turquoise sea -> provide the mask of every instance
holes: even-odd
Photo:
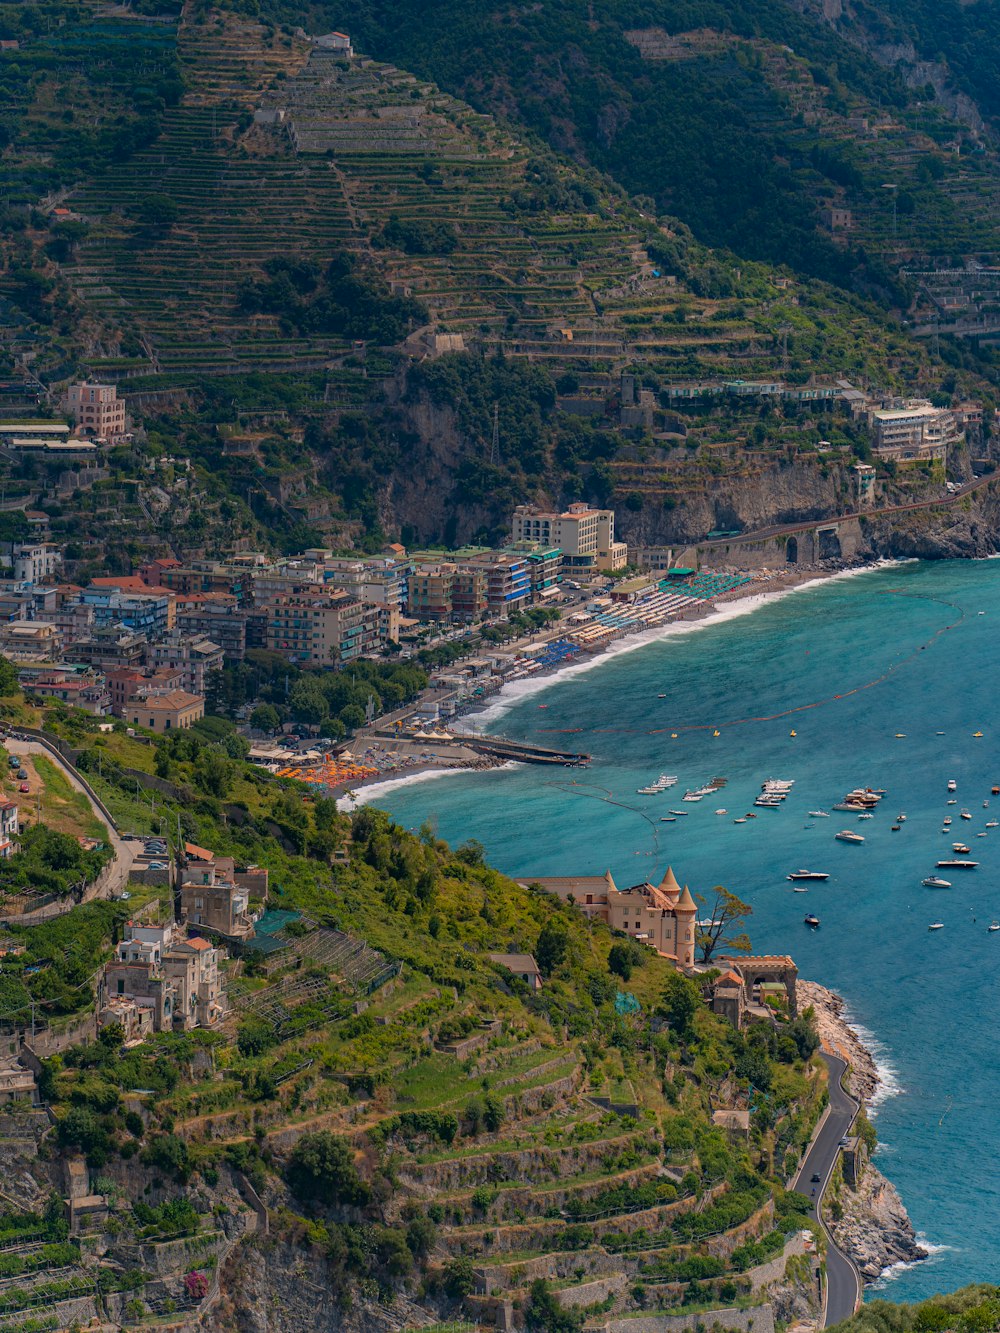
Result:
[[[891,1274],[879,1295],[908,1300],[995,1275],[1000,1268],[1000,1122],[995,1103],[1000,1043],[1000,932],[987,933],[991,918],[1000,919],[1000,827],[977,837],[1000,809],[989,788],[1000,781],[1000,561],[902,564],[834,580],[665,636],[502,700],[475,723],[510,736],[581,748],[594,756],[588,771],[525,766],[410,782],[380,791],[374,800],[407,827],[432,818],[440,835],[454,842],[477,837],[496,866],[515,875],[601,873],[609,866],[620,886],[659,877],[669,862],[695,893],[723,883],[752,903],[755,952],[792,952],[802,975],[839,990],[883,1069],[885,1081],[877,1115],[880,1166],[898,1187],[918,1232],[933,1249],[931,1260]],[[948,892],[920,886],[955,839],[969,843],[979,869],[940,872],[955,886]],[[858,784],[887,789],[882,809],[871,821],[831,810],[848,790]],[[785,806],[737,826],[767,776],[796,780]],[[785,874],[801,867],[831,872],[831,880],[796,895]],[[680,795],[717,774],[729,779],[720,795],[686,806]],[[679,785],[661,797],[639,797],[635,790],[663,772],[679,775]],[[865,835],[864,846],[836,842],[833,834],[848,826]],[[671,807],[691,812],[673,823],[658,822]],[[806,910],[822,918],[816,933],[802,924]],[[958,805],[946,805],[950,778],[956,779]],[[890,829],[900,810],[908,815],[899,832]],[[828,820],[807,817],[817,807],[832,812]],[[943,835],[942,819],[951,814],[954,829]]]

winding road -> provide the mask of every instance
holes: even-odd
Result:
[[[837,1247],[817,1207],[827,1187],[840,1151],[840,1142],[849,1132],[859,1109],[859,1103],[844,1090],[841,1079],[847,1067],[846,1062],[835,1056],[820,1052],[829,1070],[829,1110],[803,1161],[791,1187],[812,1198],[811,1214],[823,1226],[828,1242],[826,1264],[827,1287],[824,1328],[836,1324],[854,1314],[860,1302],[862,1289],[860,1276],[856,1267]],[[815,1174],[820,1178],[818,1184],[811,1181]]]

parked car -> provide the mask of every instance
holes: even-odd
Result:
[[[15,755],[10,755],[8,761],[9,765],[12,769],[16,769],[20,768],[21,761],[19,757]]]
[[[24,793],[30,793],[30,788],[28,782],[23,782],[19,784],[19,792]]]
[[[23,769],[19,769],[16,775],[18,780],[21,781],[27,780],[28,776],[27,771]]]
[[[115,895],[115,900],[124,902],[129,901],[131,896],[127,890]]]
[[[158,870],[167,868],[167,863],[160,861],[150,861],[147,866],[148,869],[154,869]]]

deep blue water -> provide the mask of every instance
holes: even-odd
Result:
[[[842,992],[855,1022],[871,1033],[892,1094],[878,1107],[879,1165],[898,1186],[918,1232],[936,1248],[932,1260],[897,1273],[880,1294],[903,1301],[995,1276],[1000,1266],[1000,1120],[996,1112],[1000,935],[985,928],[1000,912],[1000,828],[977,837],[1000,807],[989,788],[1000,781],[1000,561],[909,564],[834,581],[767,603],[750,615],[714,622],[605,659],[589,670],[556,679],[484,723],[510,736],[578,747],[594,755],[588,771],[522,767],[434,779],[385,791],[376,802],[409,827],[433,818],[440,835],[454,842],[477,837],[499,869],[519,875],[612,872],[620,886],[659,876],[669,862],[695,893],[723,883],[753,904],[751,932],[756,951],[792,952],[802,974]],[[919,884],[955,839],[969,843],[978,870],[943,872],[953,890],[933,891]],[[781,809],[736,826],[767,776],[796,779],[793,795]],[[858,783],[888,789],[882,810],[871,821],[832,811],[832,805]],[[784,875],[800,867],[830,871],[830,880],[796,896]],[[722,794],[685,807],[679,796],[716,774],[729,778]],[[662,797],[640,798],[635,789],[664,771],[679,775],[679,785]],[[845,826],[865,834],[863,847],[833,840]],[[670,807],[691,811],[673,824],[657,822]],[[822,917],[815,934],[802,925],[806,909]],[[958,805],[947,806],[947,779],[956,778]],[[899,810],[909,817],[896,834],[889,828]],[[792,710],[803,710],[771,721],[744,721]],[[830,819],[808,819],[813,808],[831,810]],[[941,834],[946,814],[954,817],[953,833]]]

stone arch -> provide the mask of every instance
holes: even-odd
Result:
[[[796,537],[793,536],[788,538],[786,545],[786,563],[791,564],[797,563],[798,559],[798,542]]]
[[[843,555],[839,535],[835,529],[823,529],[818,534],[818,559],[840,559]]]

